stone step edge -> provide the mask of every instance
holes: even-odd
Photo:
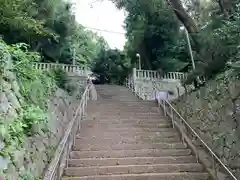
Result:
[[[74,159],[69,158],[68,161],[75,160],[73,161],[78,160],[131,160],[146,159],[171,159],[184,158],[184,157],[188,158],[192,157],[190,158],[195,158],[195,156],[191,155],[187,155],[189,156],[171,156],[155,157],[147,157],[149,156],[143,157],[145,156],[139,157],[135,157],[119,158],[84,158]]]
[[[196,165],[195,166],[203,167],[200,163],[194,162],[196,163],[184,163],[168,164],[151,164],[135,165],[122,165],[106,166],[97,166],[81,167],[68,167],[64,169],[77,169],[92,168],[97,168],[101,169],[106,168],[115,168],[130,167],[141,167],[146,166],[144,167],[155,166],[183,166],[181,165],[185,166],[187,165],[192,166]]]
[[[195,177],[199,176],[203,176],[210,177],[210,175],[208,173],[204,172],[196,172],[198,173],[190,172],[177,172],[179,173],[173,172],[175,173],[151,173],[135,174],[124,174],[108,175],[104,175],[88,176],[76,177],[72,177],[66,176],[62,177],[63,180],[72,179],[85,179],[86,177],[89,178],[106,178],[113,177],[111,178],[118,177],[134,177],[134,176],[138,177],[143,176],[141,177],[157,176],[155,177],[163,176],[161,177],[178,176],[188,176],[190,177],[195,176]]]
[[[180,140],[180,143],[179,141],[177,142],[155,142],[151,143],[151,145],[150,144],[149,149],[157,149],[153,147],[150,146],[161,146],[161,145],[164,146],[164,145],[169,146],[183,145],[184,146],[187,148],[186,144],[185,146]],[[107,143],[103,143],[103,145],[118,146],[122,145],[125,146],[137,146],[135,145],[139,146],[143,145],[144,146],[149,144],[145,143],[141,143],[143,142],[137,143],[138,142],[134,143],[125,143],[113,144],[106,142]],[[88,143],[90,144],[84,144],[85,145],[90,146],[94,148],[95,144]],[[72,147],[78,147],[82,145],[82,144],[78,145],[79,144],[76,144]],[[162,148],[165,149],[167,148]],[[159,149],[161,149],[160,147]],[[176,149],[178,149],[177,147]]]
[[[105,145],[106,147],[96,146],[98,147],[91,145],[93,144],[77,144],[73,146],[72,151],[101,151],[110,149],[113,150],[137,150],[140,148],[146,148],[147,144],[135,144],[131,143],[115,144],[110,145],[112,144],[103,143],[103,146]],[[151,147],[148,148],[150,149],[187,149],[187,146],[186,146],[180,142],[179,143],[173,142],[175,143],[153,143]]]
[[[178,134],[169,135],[153,136],[148,136],[136,135],[132,134],[134,135],[128,135],[130,136],[124,135],[111,135],[113,136],[107,135],[109,136],[99,135],[94,137],[88,136],[89,137],[80,136],[76,136],[76,139],[85,140],[113,140],[113,138],[119,138],[119,141],[126,139],[130,139],[130,138],[138,140],[151,139],[159,140],[167,138],[172,139],[177,138],[175,139],[180,139]]]
[[[166,148],[162,149],[161,148],[159,149],[153,149],[149,148],[151,149],[147,148],[149,149],[145,149],[131,150],[101,150],[96,152],[102,152],[106,153],[120,151],[130,151],[128,152],[135,151],[144,151],[142,152],[149,151],[157,151],[155,152],[161,151],[165,151],[169,149],[164,149]],[[192,152],[190,148],[182,149],[174,149],[171,148],[168,150],[184,151],[183,150]],[[91,151],[77,150],[76,151],[74,150],[71,151],[73,154],[74,152],[79,153],[87,152],[91,152]],[[94,152],[95,152],[97,151],[92,151]]]

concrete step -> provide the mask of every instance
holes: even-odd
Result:
[[[164,173],[185,172],[202,172],[204,169],[202,165],[195,163],[190,163],[186,164],[161,164],[141,165],[125,165],[107,166],[103,166],[83,167],[73,167],[65,168],[64,175],[69,176],[88,176],[103,175],[124,174],[133,174],[154,173]]]
[[[130,109],[138,111],[143,110],[143,112],[148,112],[150,110],[154,110],[154,111],[159,109],[159,106],[158,108],[157,103],[155,104],[141,104],[141,102],[137,103],[126,102],[121,104],[119,104],[119,101],[114,102],[116,103],[112,103],[101,101],[103,102],[96,102],[96,104],[94,104],[88,103],[87,111],[88,110],[92,112],[91,109],[95,110],[102,109],[106,108],[105,111],[102,111],[103,112],[108,111],[112,111],[125,109],[126,110]],[[100,111],[96,111],[99,112],[101,112]]]
[[[145,165],[150,164],[148,165],[155,164],[175,164],[190,163],[194,163],[196,162],[196,158],[193,156],[177,156],[179,157],[173,156],[167,156],[165,157],[138,157],[118,158],[104,158],[98,159],[94,158],[78,159],[69,159],[68,162],[69,167],[78,167],[97,166],[107,166],[126,165]]]
[[[107,123],[116,124],[124,124],[122,123],[131,124],[145,124],[147,123],[152,124],[156,124],[170,122],[170,120],[163,119],[159,118],[155,119],[140,119],[132,117],[126,118],[117,117],[117,119],[108,118],[101,119],[98,117],[86,117],[87,120],[81,123],[86,124],[109,124]]]
[[[154,123],[169,122],[169,120],[168,119],[164,119],[160,116],[154,116],[156,117],[150,116],[130,115],[132,114],[128,115],[129,114],[121,115],[114,114],[112,115],[98,115],[94,116],[86,115],[86,120],[91,121],[98,121],[102,123],[104,123],[104,121],[116,123],[114,122],[138,122],[140,121]],[[127,121],[125,120],[128,119]]]
[[[86,118],[81,124],[81,128],[78,134],[73,148],[69,155],[68,166],[64,171],[65,175],[62,179],[65,180],[208,180],[209,175],[205,173],[202,165],[197,163],[195,158],[192,154],[191,150],[186,147],[181,141],[181,137],[176,130],[172,128],[171,122],[163,116],[162,110],[158,107],[156,101],[144,101],[140,100],[128,90],[119,86],[107,85],[102,86],[97,86],[99,100],[95,101],[90,101],[88,104]]]
[[[139,142],[140,141],[146,143],[157,143],[172,142],[170,143],[180,142],[180,137],[171,137],[167,138],[163,137],[158,137],[154,138],[148,137],[140,138],[126,137],[123,137],[119,138],[115,138],[117,139],[109,138],[104,138],[98,139],[94,138],[90,139],[91,138],[81,139],[76,139],[76,144],[93,144],[93,145],[97,144],[101,144],[107,142],[111,144],[124,143],[135,144]]]
[[[99,118],[97,119],[103,119],[107,118],[110,119],[108,118],[114,119],[114,117],[128,118],[134,117],[135,118],[141,118],[152,119],[156,118],[154,119],[163,119],[163,116],[161,114],[157,114],[143,113],[142,114],[133,112],[127,112],[123,110],[121,111],[123,112],[115,112],[117,111],[106,113],[95,113],[94,116],[97,117]]]
[[[114,128],[110,128],[106,129],[105,127],[104,131],[101,129],[97,128],[93,127],[95,128],[89,127],[91,128],[82,128],[80,129],[80,133],[85,134],[87,132],[91,132],[93,133],[94,131],[94,134],[106,132],[117,132],[115,133],[122,132],[140,132],[138,133],[152,132],[156,133],[158,132],[162,133],[160,132],[176,132],[176,130],[171,127],[163,128],[142,128],[130,127]]]
[[[135,112],[140,114],[149,113],[158,114],[163,116],[162,111],[157,105],[151,106],[133,106],[126,104],[125,104],[121,106],[116,105],[112,105],[108,106],[108,104],[104,103],[106,104],[97,105],[94,107],[89,105],[87,108],[87,112],[101,113],[114,112],[121,112],[125,111],[130,112]]]
[[[178,172],[174,173],[156,173],[138,174],[129,174],[111,175],[106,175],[94,176],[76,177],[65,177],[61,179],[64,180],[207,180],[209,179],[209,175],[206,173],[193,173]]]
[[[101,115],[107,117],[109,114],[109,116],[118,115],[124,115],[122,116],[126,115],[124,113],[125,111],[127,115],[131,115],[142,116],[140,115],[146,116],[159,117],[164,118],[164,116],[162,112],[163,111],[159,109],[158,111],[146,110],[145,111],[139,110],[139,112],[133,109],[129,109],[127,110],[123,109],[119,110],[106,111],[99,109],[94,110],[96,111],[87,111],[86,110],[87,114],[99,116]]]
[[[99,108],[92,108],[87,109],[87,113],[100,114],[111,114],[118,113],[123,114],[121,113],[125,112],[129,114],[144,115],[149,114],[155,116],[157,115],[163,117],[163,114],[161,109],[159,108],[144,108],[146,107],[141,108],[135,107],[137,108],[130,108],[126,107],[118,108],[108,108],[107,110],[103,108],[97,107]]]
[[[103,132],[95,133],[89,132],[89,136],[88,134],[82,134],[81,132],[77,134],[76,137],[81,139],[82,138],[103,138],[120,137],[118,136],[125,137],[158,137],[179,137],[179,134],[176,132]]]
[[[138,99],[132,99],[131,97],[132,95],[130,91],[130,97],[129,95],[130,99],[127,101],[120,101],[120,99],[118,100],[113,99],[109,99],[105,100],[106,99],[102,99],[95,101],[89,101],[89,104],[95,105],[95,104],[97,105],[105,103],[109,105],[109,106],[116,105],[124,105],[128,104],[135,105],[149,105],[151,106],[156,105],[156,102],[152,101],[145,100],[141,100],[137,98]]]
[[[95,105],[88,104],[89,109],[86,110],[90,110],[92,113],[91,109],[96,110],[100,110],[98,109],[105,110],[101,112],[105,112],[114,111],[124,110],[128,110],[130,109],[139,112],[148,112],[152,110],[155,110],[152,112],[158,112],[159,108],[157,105],[157,102],[156,104],[148,105],[141,104],[141,102],[134,104],[128,103],[130,102],[126,103],[119,104],[119,101],[114,104],[111,104],[107,102],[103,102],[98,104],[93,104]],[[99,112],[101,111],[96,111]],[[107,109],[104,109],[105,108]]]
[[[105,126],[111,127],[109,126],[124,127],[140,126],[143,127],[158,127],[160,128],[169,127],[170,124],[171,126],[171,122],[166,120],[167,121],[161,121],[154,123],[148,123],[146,119],[144,123],[143,120],[140,124],[138,121],[127,122],[127,123],[120,120],[117,122],[118,121],[113,121],[109,120],[108,124],[107,122],[101,122],[97,121],[93,122],[86,122],[89,120],[85,120],[82,125],[82,126],[86,127],[99,126],[107,127]]]
[[[99,109],[103,109],[104,107],[106,108],[105,110],[109,109],[114,111],[116,109],[127,109],[131,108],[136,110],[140,109],[147,110],[155,109],[156,111],[158,107],[156,102],[154,103],[142,103],[141,101],[137,102],[133,102],[129,101],[128,102],[114,101],[97,101],[93,103],[89,102],[88,105],[88,110],[90,110],[90,108],[94,110]]]
[[[191,155],[191,150],[189,149],[143,149],[139,150],[117,150],[111,151],[113,150],[107,151],[74,151],[70,152],[70,158],[74,159],[85,158],[114,158],[133,157],[152,157],[171,156],[184,156]]]
[[[133,116],[129,117],[125,117],[117,116],[109,118],[110,117],[105,117],[103,118],[98,116],[96,117],[91,116],[93,117],[86,116],[86,120],[82,123],[85,124],[99,124],[97,123],[104,124],[108,123],[117,124],[119,123],[124,124],[122,123],[131,124],[143,124],[147,123],[152,124],[169,123],[171,122],[170,120],[161,118],[150,118],[148,117],[144,118],[142,117],[138,118]]]
[[[161,114],[162,111],[161,110],[158,106],[154,105],[155,106],[133,106],[126,104],[125,104],[121,106],[116,105],[112,105],[108,106],[107,104],[102,104],[105,106],[100,106],[98,105],[94,106],[96,107],[90,106],[87,107],[87,111],[89,110],[89,112],[101,113],[114,112],[122,112],[122,110],[124,110],[128,112],[135,112],[140,114],[149,113],[157,114]],[[99,110],[97,111],[91,111],[93,110]],[[88,108],[89,107],[91,107],[92,108]],[[101,110],[103,111],[98,111]]]
[[[149,143],[129,144],[123,143],[111,144],[107,142],[103,142],[105,143],[97,144],[89,144],[91,143],[85,144],[79,143],[74,146],[73,150],[78,151],[92,151],[117,150],[130,150],[147,149],[185,149],[186,147],[181,143],[155,143],[147,144]]]
[[[113,128],[127,128],[131,127],[136,128],[168,128],[172,127],[171,123],[165,122],[167,123],[157,124],[150,123],[148,124],[138,124],[134,125],[128,124],[111,124],[111,123],[104,125],[99,124],[89,125],[82,124],[82,127],[85,128],[93,128],[91,127],[98,128],[108,128],[106,129]]]
[[[77,140],[82,140],[84,142],[90,142],[88,143],[94,142],[103,141],[107,142],[116,141],[133,142],[139,141],[146,142],[161,142],[167,139],[171,139],[173,141],[179,141],[181,140],[179,136],[180,135],[174,134],[170,135],[154,136],[143,136],[139,135],[133,136],[135,135],[129,136],[125,136],[115,135],[111,137],[112,136],[104,136],[106,135],[99,136],[95,136],[81,137],[77,137]]]

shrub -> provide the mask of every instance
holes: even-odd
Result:
[[[67,74],[63,69],[59,68],[54,70],[53,71],[53,76],[58,87],[62,89],[66,90],[67,86],[66,83],[67,85]]]

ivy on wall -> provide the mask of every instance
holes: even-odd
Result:
[[[0,41],[0,65],[1,69],[0,73],[0,77],[3,81],[9,83],[13,83],[10,81],[15,81],[15,85],[17,85],[19,93],[17,100],[19,101],[20,107],[16,108],[17,112],[17,119],[2,119],[0,116],[0,139],[2,143],[0,154],[1,157],[5,158],[7,162],[14,164],[16,163],[14,159],[14,151],[21,149],[24,138],[32,136],[37,133],[32,126],[44,123],[46,124],[48,120],[47,110],[47,106],[49,98],[55,91],[57,87],[54,76],[52,74],[44,73],[36,69],[32,68],[32,62],[36,62],[40,58],[39,54],[27,51],[27,45],[23,44],[19,44],[10,46],[5,44],[1,39]],[[22,179],[26,179],[27,175],[23,171]],[[1,91],[4,91],[3,84],[0,83]],[[6,64],[12,63],[12,66],[6,66]],[[3,175],[5,171],[4,169],[0,171]],[[16,96],[17,92],[12,91]],[[48,129],[42,129],[43,132]]]

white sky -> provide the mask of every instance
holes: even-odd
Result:
[[[75,4],[74,12],[75,12],[77,22],[78,22],[84,26],[95,28],[103,30],[109,30],[111,31],[125,33],[125,31],[123,27],[125,17],[124,12],[117,9],[113,3],[107,0],[103,0],[101,3],[100,0],[72,0]],[[117,48],[122,50],[126,40],[124,34],[111,33],[107,32],[103,32],[90,29],[91,30],[98,33],[100,35],[104,37],[104,38],[108,43],[111,48]]]

